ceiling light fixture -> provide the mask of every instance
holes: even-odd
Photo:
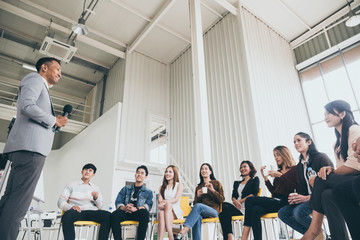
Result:
[[[357,15],[355,11],[351,9],[350,3],[347,1],[350,11],[348,14],[349,15],[349,19],[346,21],[345,25],[348,27],[353,27],[359,24],[360,24],[360,15]]]
[[[77,24],[73,24],[72,26],[72,30],[75,34],[80,35],[87,35],[89,31],[88,32],[88,28],[85,25],[85,20],[83,18],[79,18],[78,22]]]
[[[26,64],[22,64],[22,67],[29,70],[36,72],[37,72],[37,69],[33,66]]]

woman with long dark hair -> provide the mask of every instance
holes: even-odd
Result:
[[[300,154],[299,158],[299,162],[296,167],[300,184],[298,193],[290,194],[288,199],[289,205],[284,206],[278,211],[278,215],[281,220],[299,233],[304,234],[308,229],[311,223],[311,210],[308,206],[312,190],[312,186],[316,176],[309,178],[309,172],[312,170],[317,173],[323,166],[333,166],[332,162],[326,154],[318,151],[311,137],[307,133],[299,132],[294,137],[294,145],[296,149]],[[316,239],[326,239],[322,232]]]
[[[222,229],[224,240],[233,239],[232,226],[231,222],[232,216],[244,215],[245,211],[245,200],[249,197],[258,195],[259,189],[259,178],[255,176],[257,172],[253,164],[249,161],[246,160],[241,162],[240,167],[240,171],[242,179],[241,181],[235,181],[233,186],[232,199],[233,204],[228,203],[226,202],[222,204],[222,211],[219,215],[219,217]]]
[[[288,204],[288,195],[296,189],[297,189],[299,184],[295,164],[296,164],[288,148],[284,146],[276,146],[273,151],[274,157],[278,167],[278,170],[274,171],[269,171],[268,175],[274,178],[273,184],[271,184],[268,178],[264,173],[265,165],[261,169],[261,174],[269,191],[272,193],[272,198],[255,196],[247,198],[245,202],[246,207],[245,210],[245,216],[243,234],[241,240],[248,240],[249,234],[252,227],[255,240],[262,240],[261,216],[267,213],[276,212],[282,207]]]
[[[220,182],[216,180],[211,165],[208,163],[203,163],[201,166],[199,175],[200,177],[200,182],[196,188],[195,193],[194,205],[184,224],[183,223],[184,227],[177,236],[177,239],[183,239],[188,231],[192,228],[193,240],[201,240],[201,226],[203,218],[213,217],[217,217],[221,207],[221,205],[224,201],[224,193],[223,188]]]
[[[350,106],[347,102],[340,100],[335,100],[325,105],[325,121],[329,127],[333,127],[335,132],[336,140],[334,147],[336,162],[336,169],[330,166],[322,167],[318,173],[318,176],[315,180],[313,192],[310,199],[309,206],[312,210],[312,221],[308,230],[304,235],[302,239],[313,239],[320,233],[324,215],[326,215],[328,221],[332,239],[339,239],[344,240],[349,239],[344,219],[336,204],[332,189],[335,185],[355,177],[354,175],[359,173],[360,165],[354,156],[354,152],[351,146],[360,135],[360,128],[354,119],[354,117]]]
[[[174,219],[183,219],[183,213],[180,206],[180,199],[183,192],[183,186],[180,182],[177,167],[173,165],[169,165],[166,169],[164,174],[163,183],[159,191],[158,207],[159,211],[158,217],[159,223],[158,232],[159,236],[159,240],[163,240],[166,231],[168,232],[168,236],[169,240],[174,240],[172,228]]]

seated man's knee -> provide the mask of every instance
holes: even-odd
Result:
[[[140,215],[140,219],[143,220],[148,221],[149,219],[149,211],[148,211],[145,209],[142,209],[138,210]]]
[[[78,212],[72,209],[71,209],[67,211],[63,214],[61,221],[64,222],[70,222],[68,221],[72,222],[70,221],[74,222],[74,215]]]
[[[117,210],[111,213],[110,216],[110,220],[113,221],[122,221],[122,219],[125,215],[125,212],[123,210],[117,209]]]

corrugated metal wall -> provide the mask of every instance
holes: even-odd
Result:
[[[244,106],[248,104],[243,92],[249,90],[246,88],[243,70],[244,68],[242,60],[241,30],[238,19],[229,13],[225,18],[221,21],[204,36],[204,44],[206,67],[206,72],[208,92],[211,140],[213,160],[213,165],[216,175],[221,181],[228,197],[230,196],[234,180],[239,178],[239,166],[241,161],[246,160],[251,160],[249,144],[248,121],[249,116],[245,114],[247,110]]]
[[[188,50],[180,56],[170,67],[170,101],[171,107],[170,105],[171,131],[170,137],[171,149],[171,156],[179,165],[182,170],[186,173],[188,178],[194,185],[199,182],[198,172],[199,164],[195,158],[195,143],[194,101],[192,75],[192,68],[191,51]]]
[[[328,39],[329,37],[330,47],[327,41],[326,36],[324,32],[320,34],[312,39],[300,45],[294,49],[295,57],[298,64],[328,49],[360,33],[360,25],[352,27],[348,27],[345,25],[345,21],[344,21],[327,30]],[[337,21],[340,21],[349,16],[345,15]],[[358,11],[360,8],[359,6],[358,8],[353,10]]]
[[[296,159],[298,155],[293,146],[293,138],[296,133],[300,131],[307,132],[311,134],[311,130],[301,87],[298,75],[294,67],[295,63],[292,50],[288,42],[246,10],[242,11],[246,51],[247,61],[252,98],[255,115],[256,128],[258,133],[258,148],[260,155],[261,163],[273,163],[272,150],[276,145],[284,145],[289,147]]]
[[[225,17],[205,35],[204,42],[209,105],[211,140],[214,171],[217,177],[224,185],[227,200],[230,200],[231,190],[233,181],[239,177],[239,165],[242,160],[248,159],[254,162],[258,168],[263,164],[269,162],[273,163],[272,149],[279,144],[287,145],[293,150],[293,135],[300,130],[309,132],[309,126],[305,106],[297,73],[294,67],[292,51],[289,44],[277,34],[247,11],[243,11],[243,25],[240,18],[229,14]],[[181,160],[181,166],[194,182],[198,182],[199,164],[194,157],[193,107],[191,63],[191,53],[189,49],[171,65],[171,95],[172,153],[174,157]]]
[[[146,159],[146,149],[145,140],[146,132],[149,131],[148,114],[154,114],[165,118],[169,118],[169,81],[168,66],[156,61],[137,52],[127,54],[126,58],[125,77],[124,93],[122,109],[121,124],[120,149],[120,161],[138,162],[144,162]]]
[[[125,60],[120,58],[119,59],[111,69],[109,72],[106,82],[106,87],[104,105],[104,113],[111,108],[116,104],[123,101],[124,88],[125,74]],[[102,91],[99,91],[100,96]]]

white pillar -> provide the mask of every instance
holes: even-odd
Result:
[[[201,9],[200,0],[189,0],[190,16],[191,29],[192,59],[194,93],[195,127],[196,149],[196,160],[199,162],[206,162],[211,163],[212,161],[210,137],[210,132],[208,108],[206,80],[204,50],[201,17]]]

